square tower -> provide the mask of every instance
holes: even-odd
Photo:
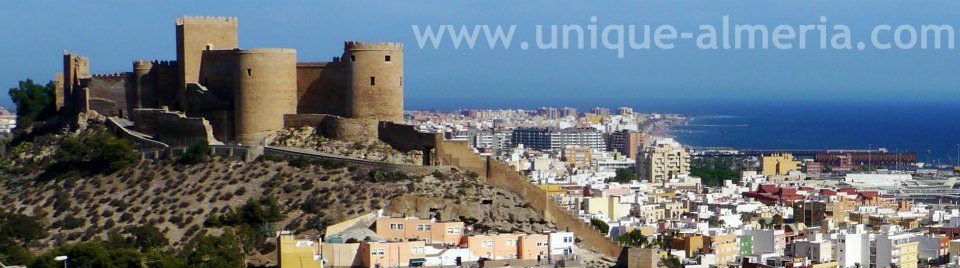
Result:
[[[236,17],[184,17],[176,20],[177,58],[179,64],[180,92],[184,92],[188,83],[197,83],[199,78],[201,59],[203,50],[217,50],[238,48],[238,30]],[[185,102],[181,98],[181,105]]]

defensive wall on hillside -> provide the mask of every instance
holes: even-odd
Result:
[[[532,183],[528,182],[527,178],[505,163],[490,157],[482,157],[474,152],[467,141],[444,140],[442,134],[426,133],[421,133],[415,130],[413,126],[381,122],[379,136],[381,140],[402,151],[415,150],[432,150],[434,159],[430,161],[433,165],[453,166],[463,170],[477,173],[489,183],[499,188],[508,190],[520,196],[535,209],[544,214],[545,218],[554,223],[560,230],[574,232],[577,238],[581,240],[581,247],[612,257],[618,257],[623,249],[620,245],[604,235],[592,226],[550,200],[547,193]]]

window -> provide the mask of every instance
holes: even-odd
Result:
[[[396,228],[401,230],[404,229],[404,224],[397,224],[397,225],[398,228]]]
[[[370,84],[371,86],[375,86],[375,77],[371,76],[370,79]]]
[[[350,59],[352,62],[356,60],[355,57],[355,55],[350,55]]]
[[[487,241],[482,241],[481,243],[481,247],[486,248],[490,248],[494,246],[494,241],[489,240]]]
[[[572,238],[574,237],[563,237],[563,242],[566,243],[572,243],[574,239]]]
[[[507,246],[516,246],[516,240],[507,240],[506,243]]]
[[[378,249],[374,250],[371,250],[371,255],[378,256],[383,256],[384,254],[384,250],[382,249]]]
[[[398,229],[397,224],[390,224],[390,229],[393,230]]]
[[[411,247],[413,255],[414,254],[422,254],[424,252],[424,248],[422,247]]]
[[[460,229],[458,228],[451,228],[453,227],[447,229],[447,231],[448,234],[458,234],[460,233]]]
[[[247,69],[246,72],[247,70],[247,75],[248,77],[252,76],[252,69]]]
[[[540,240],[542,241],[538,241],[537,244],[538,247],[546,246],[548,245],[548,241],[544,240]]]
[[[385,55],[385,60],[386,62],[390,62],[391,60],[391,56],[389,55]]]
[[[431,226],[429,225],[417,225],[417,230],[420,231],[429,231],[431,230]]]

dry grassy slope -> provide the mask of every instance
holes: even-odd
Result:
[[[229,207],[238,207],[248,199],[271,195],[278,198],[286,217],[277,226],[304,232],[316,232],[300,229],[301,224],[314,215],[301,211],[301,204],[312,197],[320,203],[320,214],[338,221],[386,207],[389,212],[430,216],[430,210],[440,211],[442,219],[463,219],[479,230],[522,231],[542,231],[550,228],[539,214],[527,207],[519,197],[457,173],[448,173],[438,180],[425,171],[421,174],[410,174],[415,178],[406,181],[373,183],[365,179],[369,174],[371,167],[326,169],[316,165],[299,168],[291,166],[286,162],[260,161],[246,163],[217,158],[209,162],[190,166],[177,165],[171,162],[146,160],[133,167],[112,174],[25,185],[20,193],[14,193],[0,185],[0,196],[6,209],[22,213],[43,216],[51,226],[51,235],[41,241],[40,247],[49,247],[62,243],[106,238],[107,231],[154,222],[165,232],[173,246],[183,245],[195,231],[204,228],[203,223],[211,213],[218,213]],[[68,214],[86,222],[80,228],[64,228],[63,221]],[[58,193],[71,199],[68,209],[55,210]],[[273,255],[250,257],[252,263],[269,263]],[[218,233],[220,229],[208,228],[207,232]]]

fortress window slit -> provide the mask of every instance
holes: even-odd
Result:
[[[355,55],[350,55],[350,58],[352,62],[356,60],[355,57]]]
[[[385,60],[386,62],[390,62],[391,60],[391,56],[389,55],[385,55]]]
[[[246,72],[247,70],[247,75],[248,77],[252,76],[252,69],[247,69]]]
[[[375,78],[376,77],[372,76],[370,78],[370,85],[373,86],[375,85]]]

